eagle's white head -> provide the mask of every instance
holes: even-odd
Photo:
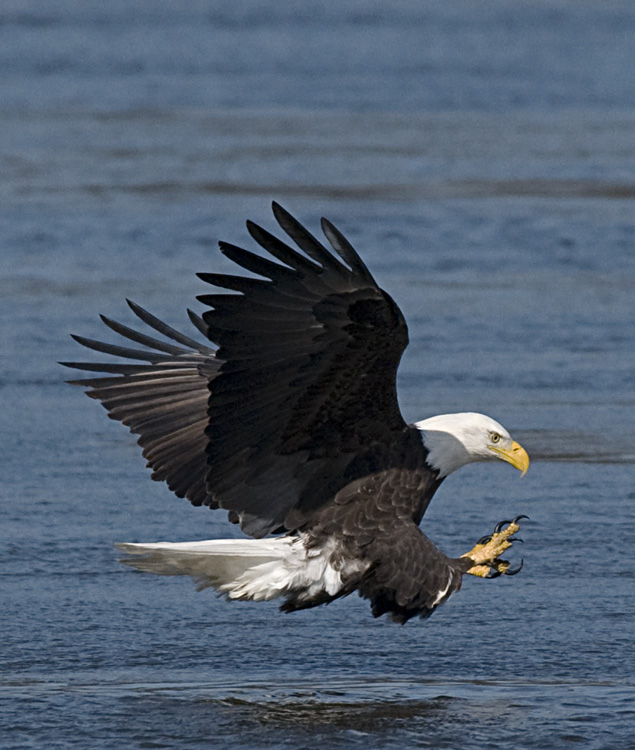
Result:
[[[529,458],[525,449],[512,439],[507,430],[493,419],[483,414],[469,412],[439,415],[418,422],[414,425],[422,434],[423,443],[429,452],[427,461],[432,468],[438,471],[441,478],[469,463],[474,462],[500,459],[507,462],[525,474],[529,466]]]

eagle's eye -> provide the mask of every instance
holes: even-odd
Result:
[[[492,444],[497,444],[501,439],[501,435],[495,432],[491,432],[493,433],[490,433],[490,440]]]

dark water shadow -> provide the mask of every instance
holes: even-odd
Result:
[[[329,701],[324,694],[323,699],[297,700],[290,699],[286,701],[257,703],[236,699],[222,700],[222,705],[235,707],[263,725],[279,727],[331,728],[362,732],[379,732],[388,727],[394,727],[396,722],[430,722],[437,723],[442,721],[451,703],[461,700],[442,695],[426,700],[386,701],[351,701],[341,700]],[[211,699],[208,704],[214,704],[219,702]]]
[[[98,747],[230,747],[234,748],[289,747],[366,747],[397,748],[406,747],[479,748],[479,738],[491,738],[490,747],[541,748],[566,747],[573,743],[599,748],[609,740],[632,738],[635,713],[632,709],[635,684],[610,682],[440,679],[404,680],[385,678],[365,678],[243,682],[237,679],[197,682],[192,680],[134,683],[115,678],[107,683],[27,681],[3,686],[0,697],[20,698],[22,713],[20,721],[6,727],[6,737],[15,742],[21,739],[36,715],[46,712],[47,724],[39,729],[41,739],[53,742],[58,736],[74,737],[70,746],[82,746],[89,738],[102,737]],[[607,705],[620,707],[618,714],[607,715]]]

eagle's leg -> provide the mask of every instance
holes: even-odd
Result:
[[[520,528],[518,522],[528,516],[520,515],[510,521],[504,521],[497,524],[493,534],[484,537],[479,540],[474,548],[460,557],[469,559],[474,563],[466,572],[472,575],[485,578],[494,578],[502,574],[509,575],[514,575],[519,572],[522,567],[522,560],[518,568],[512,570],[508,561],[500,559],[500,555],[507,549],[511,548],[514,541],[521,541],[512,537]]]

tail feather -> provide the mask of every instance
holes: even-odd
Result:
[[[211,586],[233,599],[250,599],[259,600],[275,598],[285,594],[292,582],[294,571],[294,561],[293,538],[283,537],[267,539],[228,539],[178,543],[165,542],[144,544],[118,543],[115,547],[131,556],[123,558],[122,562],[139,570],[160,575],[189,575],[195,580],[200,590]]]

